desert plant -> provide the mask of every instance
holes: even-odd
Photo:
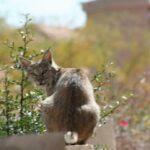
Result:
[[[31,20],[29,16],[30,15],[25,15],[25,21],[22,29],[19,30],[19,34],[20,34],[22,42],[22,46],[20,46],[16,47],[15,42],[11,42],[5,41],[5,45],[10,49],[10,52],[11,64],[4,66],[1,67],[1,71],[5,72],[5,77],[3,81],[3,84],[1,84],[2,88],[4,88],[1,93],[1,104],[0,106],[2,110],[1,112],[0,119],[1,124],[0,127],[1,128],[0,133],[2,135],[20,134],[27,133],[31,133],[33,132],[38,133],[43,132],[44,128],[45,129],[43,124],[41,120],[41,118],[38,107],[38,101],[43,99],[44,97],[42,90],[36,89],[31,90],[31,87],[30,82],[21,67],[19,62],[19,58],[20,56],[27,57],[30,59],[43,53],[39,53],[35,52],[31,55],[27,56],[28,51],[29,49],[29,45],[32,40],[32,34],[28,26]]]

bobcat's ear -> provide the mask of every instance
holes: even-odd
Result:
[[[50,63],[51,65],[52,63],[52,54],[50,50],[47,50],[44,54],[42,61],[45,61]]]
[[[20,58],[21,66],[25,69],[27,69],[31,63],[31,61],[26,59],[27,58],[21,57]]]

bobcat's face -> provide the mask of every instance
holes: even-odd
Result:
[[[43,86],[47,85],[48,86],[52,86],[54,78],[55,78],[55,75],[58,70],[58,66],[53,62],[52,61],[52,57],[50,51],[47,51],[44,56],[43,58],[40,62],[30,63],[32,62],[24,58],[20,58],[21,64],[23,68],[24,68],[27,73],[28,77],[29,77],[38,85]]]
[[[43,62],[39,62],[41,63],[37,63],[29,65],[27,69],[26,70],[29,77],[34,80],[37,85],[43,86],[47,84],[52,82],[53,74],[54,74],[53,69],[49,64],[45,62],[45,63]]]

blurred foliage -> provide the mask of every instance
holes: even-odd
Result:
[[[115,71],[117,75],[115,79],[116,83],[113,83],[112,90],[111,88],[112,96],[110,99],[113,99],[113,95],[118,95],[117,97],[124,91],[131,89],[134,95],[128,102],[128,104],[123,107],[118,108],[116,113],[114,114],[115,122],[116,120],[117,137],[124,137],[128,141],[127,145],[132,149],[145,149],[149,149],[150,131],[149,121],[150,119],[150,104],[149,106],[150,100],[150,58],[150,32],[149,11],[145,10],[145,11],[120,11],[114,11],[102,12],[98,14],[90,16],[91,22],[89,22],[92,29],[95,29],[102,25],[102,29],[108,28],[108,32],[104,35],[108,38],[111,37],[111,41],[109,43],[107,42],[107,46],[111,49],[113,44],[117,46],[111,50],[112,54],[111,57],[116,66]],[[117,149],[125,149],[122,143],[125,143],[125,141],[122,141],[121,146]],[[130,145],[133,145],[137,148],[131,148]],[[103,33],[100,38],[100,39],[104,37]],[[96,30],[93,34],[97,34]],[[103,32],[99,30],[99,34]],[[115,37],[117,33],[118,38]],[[120,123],[127,123],[121,125]],[[143,144],[142,148],[139,147]]]

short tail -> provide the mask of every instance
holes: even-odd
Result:
[[[64,136],[64,137],[66,144],[73,144],[77,143],[78,139],[78,133],[70,131],[68,131]]]

